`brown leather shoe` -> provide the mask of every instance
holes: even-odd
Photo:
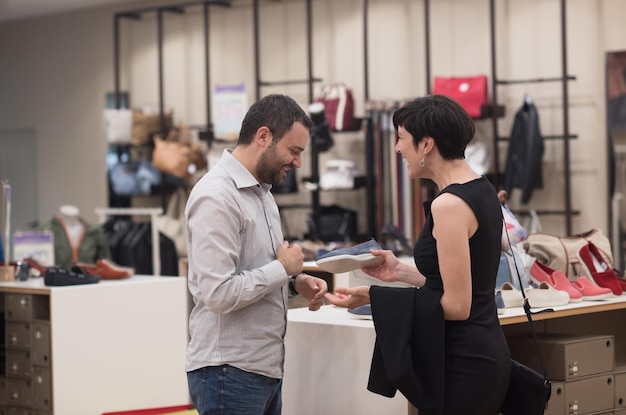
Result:
[[[38,276],[43,277],[45,273],[45,272],[48,267],[43,265],[33,258],[29,257],[25,258],[23,258],[22,261],[27,263],[31,268],[36,270],[39,274]]]
[[[93,276],[99,276],[103,279],[119,279],[128,277],[134,274],[134,268],[120,266],[107,259],[98,259],[95,264],[76,263],[75,265],[81,269],[86,273]]]

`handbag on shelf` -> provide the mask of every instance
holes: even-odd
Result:
[[[358,127],[354,117],[354,100],[352,90],[342,83],[336,83],[322,86],[317,92],[314,100],[324,104],[324,114],[332,131],[349,131],[357,129]]]
[[[538,339],[530,309],[531,307],[525,294],[523,289],[520,290],[524,300],[523,307],[532,332],[539,360],[543,374],[539,373],[525,365],[511,358],[511,373],[507,393],[500,409],[501,415],[539,415],[544,414],[545,409],[551,395],[551,384],[542,355]],[[520,286],[522,286],[522,281],[516,263],[515,268]],[[550,308],[539,312],[552,311]],[[513,261],[516,261],[515,256],[513,256]],[[508,245],[511,246],[511,242],[509,241]]]
[[[190,145],[177,140],[175,131],[171,130],[166,139],[162,139],[160,135],[154,135],[154,150],[152,156],[152,163],[155,168],[161,171],[172,175],[179,178],[186,178],[189,174],[189,167],[191,163],[192,151]]]
[[[149,195],[153,185],[159,185],[162,181],[162,176],[161,172],[155,169],[150,163],[145,161],[139,162],[123,162],[115,164],[111,169],[109,175],[112,189],[117,195],[132,196],[136,196]]]
[[[133,110],[132,113],[132,126],[131,143],[134,145],[146,145],[150,140],[151,135],[155,134],[161,131],[161,120],[159,112],[151,113],[146,113],[141,111]],[[170,128],[173,124],[173,116],[171,111],[164,114],[164,128]]]
[[[613,259],[610,241],[599,229],[592,229],[588,231],[570,236],[561,236],[545,233],[539,233],[529,234],[524,244],[524,248],[527,253],[551,268],[562,270],[570,280],[584,274],[577,256],[581,248],[591,242],[598,247],[601,255],[605,261],[609,266],[613,267]]]
[[[434,77],[433,94],[444,95],[457,101],[467,112],[473,118],[480,118],[481,114],[481,107],[488,102],[487,76],[483,75],[459,77]]]
[[[132,110],[126,109],[105,109],[103,112],[103,119],[106,136],[108,143],[113,144],[127,144],[131,143],[132,133],[132,121],[133,117]]]

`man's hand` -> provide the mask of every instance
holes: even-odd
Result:
[[[287,275],[295,275],[301,273],[303,268],[304,256],[301,245],[293,244],[290,245],[288,241],[284,241],[282,246],[278,247],[277,256],[278,261],[282,264],[286,271]]]
[[[308,307],[310,311],[318,311],[323,304],[324,306],[324,296],[327,292],[328,288],[325,280],[306,274],[299,274],[295,279],[294,285],[297,292],[303,297],[309,301]]]

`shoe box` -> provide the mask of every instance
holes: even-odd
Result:
[[[610,414],[617,407],[616,386],[617,379],[623,382],[626,390],[626,367],[621,379],[615,371],[614,337],[610,335],[592,335],[540,334],[539,339],[542,356],[553,384],[551,397],[544,414],[555,415]],[[531,335],[509,337],[509,345],[512,357],[541,373],[541,368],[534,339]],[[626,406],[626,393],[624,402]]]
[[[539,334],[539,341],[542,355],[551,379],[558,381],[568,381],[592,375],[613,372],[615,368],[615,362],[614,339],[612,335],[579,335],[557,334]],[[541,373],[541,367],[533,337],[529,335],[509,337],[509,345],[512,357]]]
[[[572,381],[564,382],[552,382],[552,390],[550,399],[547,404],[544,415],[588,415],[613,414],[614,404],[614,373],[607,373],[606,374],[589,376]]]
[[[621,410],[626,414],[626,364],[621,364],[618,366],[616,366],[615,373],[615,395],[614,408]]]
[[[606,373],[602,375],[594,375],[564,383],[565,407],[565,415],[577,415],[588,414],[605,411],[612,411],[614,408],[614,373]]]
[[[560,382],[554,382],[553,380],[551,387],[551,392],[550,399],[547,404],[544,415],[565,415],[564,409],[565,407],[565,396],[564,383]]]

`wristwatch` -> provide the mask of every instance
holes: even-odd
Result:
[[[295,282],[296,278],[301,274],[296,274],[298,275],[290,276],[288,284],[289,292],[291,296],[295,296],[299,295],[295,288]]]

